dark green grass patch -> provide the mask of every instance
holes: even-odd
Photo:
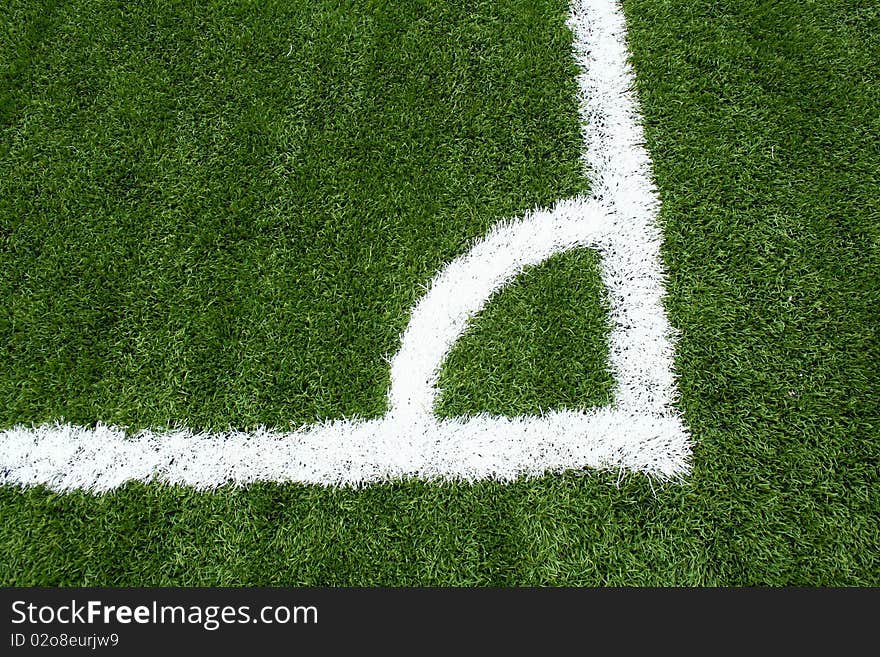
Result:
[[[604,295],[600,279],[592,274],[599,268],[597,253],[584,249],[558,255],[539,266],[528,269],[513,283],[496,294],[476,318],[449,355],[438,383],[441,393],[436,412],[442,416],[472,415],[481,411],[504,415],[537,414],[552,408],[572,408],[609,404],[612,399],[613,379],[607,364],[608,348],[607,335],[609,328],[605,305],[595,302]]]
[[[135,484],[99,498],[3,488],[0,495],[0,581],[12,584],[880,584],[880,409],[878,403],[880,276],[880,12],[874,2],[694,2],[682,0],[628,0],[625,4],[639,92],[663,207],[671,318],[682,334],[677,359],[684,412],[696,440],[693,472],[684,483],[652,484],[640,476],[584,473],[503,484],[443,485],[405,482],[352,491],[266,484],[210,493]],[[530,15],[532,2],[445,9],[436,36],[410,12],[397,26],[424,25],[408,51],[401,41],[383,41],[405,81],[456,41],[448,27],[507,10],[471,61],[496,48],[495,75],[517,82],[469,86],[445,118],[457,123],[434,144],[465,134],[454,176],[411,175],[409,163],[426,153],[405,150],[444,94],[420,105],[413,131],[360,176],[330,157],[314,159],[312,177],[270,176],[263,165],[246,168],[258,144],[285,154],[301,142],[244,137],[224,109],[224,79],[203,66],[205,80],[168,86],[159,78],[151,95],[169,89],[167,102],[186,129],[169,129],[168,177],[154,177],[127,205],[99,187],[118,163],[93,145],[89,158],[58,163],[65,146],[118,143],[96,127],[107,114],[85,112],[70,129],[39,89],[64,77],[40,68],[43,57],[79,57],[71,44],[36,58],[21,84],[30,99],[2,135],[14,146],[1,164],[5,298],[20,299],[4,335],[11,357],[3,358],[3,422],[45,419],[62,410],[73,419],[92,420],[99,407],[133,423],[185,418],[206,424],[272,422],[350,412],[381,413],[383,350],[391,351],[419,282],[498,216],[578,190],[576,129],[564,94],[572,90],[560,4]],[[146,367],[139,394],[101,393],[93,380],[125,381],[124,377],[82,374],[79,357],[91,341],[129,335],[91,318],[124,306],[126,286],[106,284],[65,249],[70,234],[98,250],[132,248],[132,306],[152,321],[131,368]],[[191,23],[193,45],[209,34],[203,54],[243,62],[236,83],[258,98],[260,48],[236,49],[216,36],[240,32],[202,29],[222,12],[201,10],[199,21],[182,15],[158,31],[167,36]],[[307,254],[310,243],[336,244],[336,255],[368,252],[372,220],[395,223],[393,245],[373,244],[376,266],[349,276],[355,287],[332,297],[337,269]],[[346,182],[381,189],[371,203],[410,198],[411,217],[349,210]],[[287,308],[256,333],[218,338],[241,308],[266,304]],[[313,5],[309,24],[340,47],[352,14]],[[313,226],[283,265],[264,260],[290,237],[261,211]],[[364,302],[380,272],[398,307],[360,316],[344,300]],[[289,50],[292,32],[270,8],[258,33],[267,50]],[[274,406],[265,381],[279,370],[313,386]],[[255,336],[293,335],[270,343],[272,358],[242,359]],[[314,199],[301,215],[266,210],[279,198]],[[511,145],[542,142],[539,135],[564,150],[529,150],[517,169]],[[539,280],[524,280],[501,305],[517,306],[526,290],[550,294]],[[303,148],[350,154],[348,141],[320,143],[320,131]],[[161,238],[166,224],[172,237],[141,256],[139,234]],[[383,118],[400,122],[404,96],[391,95]],[[493,169],[466,163],[471,152],[498,155]],[[59,356],[53,332],[65,330],[77,346]],[[279,97],[281,124],[304,116]],[[155,47],[164,58],[187,42],[176,38]],[[525,113],[507,112],[510,97],[531,103]],[[63,285],[74,286],[62,306],[49,305]],[[353,86],[358,78],[344,66],[334,80]],[[211,406],[215,370],[227,385]],[[481,320],[487,328],[504,318],[490,307]],[[34,238],[17,237],[11,225],[33,226]],[[457,79],[467,86],[481,79],[470,67]],[[396,170],[401,182],[385,187],[375,181]],[[114,86],[104,93],[110,106],[126,96]],[[192,298],[216,316],[210,321],[192,310]],[[478,363],[490,361],[483,350],[463,343]],[[308,309],[333,307],[341,310],[322,320]],[[465,126],[468,98],[481,121]],[[156,168],[158,161],[133,155],[128,162]],[[229,377],[245,362],[253,379]],[[315,110],[310,116],[333,123],[337,114]],[[141,408],[140,392],[149,392],[155,409]],[[377,317],[375,330],[357,325],[364,316]],[[242,213],[219,212],[240,197]],[[459,193],[437,197],[445,179]],[[129,206],[137,219],[113,225]],[[315,104],[336,87],[314,88]],[[328,206],[340,213],[335,223],[319,212]],[[158,221],[138,203],[163,209]],[[352,339],[352,325],[374,337]],[[526,318],[521,336],[541,325]],[[453,409],[476,406],[461,395]],[[389,12],[416,11],[398,3]],[[536,60],[548,67],[525,73]],[[320,233],[321,220],[338,232]],[[228,358],[226,369],[207,365]]]

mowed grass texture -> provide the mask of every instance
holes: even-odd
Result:
[[[407,481],[352,491],[268,484],[210,493],[137,484],[101,497],[5,489],[0,492],[0,571],[5,584],[399,584],[507,585],[518,584],[880,584],[878,326],[880,302],[880,80],[880,11],[870,2],[705,2],[630,0],[624,4],[650,152],[662,198],[671,321],[681,330],[677,360],[684,413],[697,441],[693,472],[684,483],[658,484],[636,475],[573,473],[508,484],[441,485]],[[379,304],[395,326],[377,328],[377,345],[391,351],[420,282],[497,217],[581,188],[571,72],[562,5],[495,4],[448,9],[409,6],[295,10],[330,32],[356,15],[438,16],[434,42],[422,35],[398,74],[409,80],[437,49],[452,47],[454,28],[503,11],[486,43],[501,50],[494,74],[507,81],[522,66],[528,71],[495,99],[465,94],[487,118],[471,138],[501,158],[525,158],[513,173],[509,159],[436,178],[399,169],[419,200],[419,187],[441,179],[483,199],[455,215],[447,198],[419,224],[417,208],[396,228],[397,240],[413,244],[411,257],[389,248],[377,269],[393,292]],[[593,302],[584,326],[572,327],[590,347],[570,341],[571,361],[589,365],[602,354],[601,291],[592,258],[572,253],[533,271],[496,299],[451,358],[443,406],[456,413],[498,405],[501,411],[538,409],[536,363],[548,372],[546,380],[566,382],[565,361],[553,362],[568,326],[552,327],[538,348],[541,313],[521,310],[530,296],[564,324],[579,321],[553,299]],[[3,159],[4,293],[36,327],[37,314],[21,289],[43,290],[64,255],[15,251],[16,227],[62,225],[57,213],[74,203],[96,215],[116,197],[46,194],[55,209],[24,214],[30,171],[62,190],[77,180],[100,180],[97,148],[82,172],[32,161],[51,142],[34,119],[41,61],[67,55],[46,30],[28,46],[30,65],[16,67],[15,117],[4,125],[3,141],[14,145]],[[337,362],[296,402],[204,407],[176,391],[162,395],[163,372],[190,372],[183,355],[202,334],[179,339],[157,320],[152,397],[105,407],[132,424],[183,418],[207,425],[266,423],[351,412],[381,413],[384,382],[343,402],[325,391],[360,368]],[[191,175],[187,187],[160,178],[147,204],[173,215],[188,197],[200,213],[181,212],[173,229],[229,239],[219,200],[252,187],[250,220],[286,188],[261,166],[208,196],[216,171],[198,171],[222,131],[206,129],[185,158],[174,175]],[[3,375],[3,422],[38,420],[65,408],[65,416],[84,421],[110,397],[75,377],[53,400],[47,364],[20,351],[66,324],[43,326],[41,338],[20,330],[15,313]],[[227,306],[245,255],[220,267],[220,251],[204,262],[220,278],[201,303]],[[338,361],[348,358],[342,312],[312,334],[312,348]],[[167,102],[219,103],[222,95],[184,77]],[[547,404],[607,396],[601,367],[591,367],[597,385],[558,393]],[[286,54],[293,31],[256,8],[246,15],[263,24],[255,44],[278,32]],[[338,303],[360,307],[375,284],[364,269]],[[275,343],[263,376],[275,376],[285,358],[306,358]],[[67,316],[81,342],[96,339],[82,309]],[[239,82],[246,87],[258,72],[259,48],[250,47]],[[194,270],[170,283],[164,296],[199,289]],[[88,244],[106,240],[121,201],[94,233],[79,233]],[[463,110],[446,119],[459,122],[456,130],[437,130],[437,144],[462,139]],[[274,221],[241,239],[239,255],[258,245]],[[510,144],[542,140],[554,144],[550,151],[509,151]],[[296,264],[263,263],[271,248],[253,256],[271,277]],[[519,380],[493,368],[501,361],[530,366]],[[371,223],[364,221],[349,239],[366,249]],[[303,284],[301,275],[290,274],[291,289],[278,288],[280,305]],[[368,188],[395,170],[386,160],[373,179],[356,178]],[[222,398],[238,380],[226,373],[213,387]],[[495,356],[497,331],[510,333],[509,352]],[[76,24],[75,8],[65,8],[54,25]],[[514,125],[508,106],[533,101]],[[138,226],[134,222],[111,238],[123,245]],[[237,16],[225,36],[241,33],[246,22]],[[292,140],[278,149],[325,148]],[[353,212],[334,224],[340,232],[359,215]],[[131,65],[132,53],[119,51],[120,65]],[[292,306],[286,322],[305,322]],[[227,163],[229,142],[214,155]],[[486,376],[484,387],[473,385],[475,371]],[[320,190],[312,212],[328,204]],[[27,390],[40,375],[41,395]],[[364,122],[365,138],[381,129]],[[442,242],[449,221],[461,221]],[[290,198],[304,197],[300,180]],[[255,395],[272,386],[254,383]],[[215,56],[224,39],[212,39]],[[290,122],[298,113],[278,110]],[[414,143],[415,131],[397,144]],[[199,28],[195,42],[212,33]]]
[[[11,75],[12,105],[2,134],[7,151],[0,164],[4,253],[1,284],[12,313],[4,328],[4,370],[0,382],[0,423],[66,421],[155,428],[182,423],[194,428],[287,426],[346,416],[376,417],[384,413],[389,364],[413,305],[435,272],[496,221],[584,190],[574,81],[561,2],[488,4],[244,2],[210,6],[84,2],[60,5],[20,49],[31,57]],[[545,325],[593,365],[580,373],[605,386],[603,353],[597,353],[589,319],[570,326]],[[572,283],[596,289],[597,265],[583,258]],[[514,343],[499,355],[525,372]],[[483,385],[506,387],[487,368]],[[570,384],[588,403],[591,384]],[[489,410],[461,398],[456,408]],[[544,403],[572,397],[564,389]],[[588,302],[601,313],[598,294]]]

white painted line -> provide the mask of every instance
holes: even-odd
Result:
[[[585,144],[585,161],[592,183],[593,198],[577,197],[497,225],[468,251],[442,268],[415,307],[392,365],[387,415],[377,420],[345,419],[304,427],[291,433],[268,430],[195,434],[187,429],[159,432],[143,431],[128,437],[122,429],[98,425],[95,429],[66,425],[20,426],[0,432],[0,483],[68,490],[107,491],[132,480],[187,485],[201,489],[260,481],[296,482],[329,485],[358,485],[405,477],[472,480],[488,478],[503,480],[580,468],[629,469],[665,479],[688,471],[691,439],[674,405],[673,335],[663,308],[663,278],[659,249],[662,237],[656,222],[659,203],[651,183],[650,162],[645,149],[628,66],[623,17],[615,0],[573,0],[568,24],[574,35],[574,54],[580,66],[579,101]],[[538,416],[439,419],[433,414],[439,370],[450,350],[492,295],[528,267],[563,251],[580,247],[594,248],[601,254],[602,274],[611,305],[610,364],[616,380],[612,407],[557,411]]]

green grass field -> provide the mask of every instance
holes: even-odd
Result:
[[[146,427],[281,427],[346,416],[379,417],[385,410],[388,367],[412,305],[434,273],[497,220],[586,190],[565,0],[477,2],[318,2],[140,3],[0,0],[0,292],[9,309],[0,315],[0,428],[55,420]],[[103,496],[0,487],[0,582],[7,585],[880,585],[880,7],[868,0],[798,2],[629,0],[623,3],[649,148],[662,201],[670,320],[681,331],[677,357],[682,408],[696,443],[691,476],[676,484],[588,471],[512,483],[440,484],[404,481],[356,490],[270,484],[210,492],[135,483]],[[609,402],[606,311],[596,255],[577,250],[536,267],[496,297],[452,354],[441,377],[443,414],[520,413]]]

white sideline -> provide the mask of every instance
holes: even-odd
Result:
[[[659,250],[662,236],[656,222],[659,208],[632,89],[633,76],[627,62],[624,20],[616,0],[572,0],[569,20],[578,66],[579,105],[585,144],[584,160],[592,183],[592,198],[576,197],[498,224],[468,251],[441,269],[416,305],[392,363],[387,415],[379,419],[343,419],[304,427],[292,432],[274,431],[195,433],[189,430],[143,431],[128,437],[124,429],[100,425],[90,428],[67,425],[18,426],[0,432],[0,484],[43,485],[55,490],[107,491],[133,480],[186,485],[202,489],[260,481],[296,482],[329,485],[358,485],[405,477],[473,480],[487,478],[506,480],[568,469],[624,468],[663,478],[680,476],[689,470],[690,437],[674,405],[673,334],[663,309],[663,276]],[[529,266],[541,263],[555,253],[578,247],[593,247],[601,254],[602,274],[611,307],[610,366],[615,376],[614,403],[611,407],[550,412],[540,416],[497,417],[488,415],[440,420],[433,415],[438,373],[449,351],[492,295]]]

